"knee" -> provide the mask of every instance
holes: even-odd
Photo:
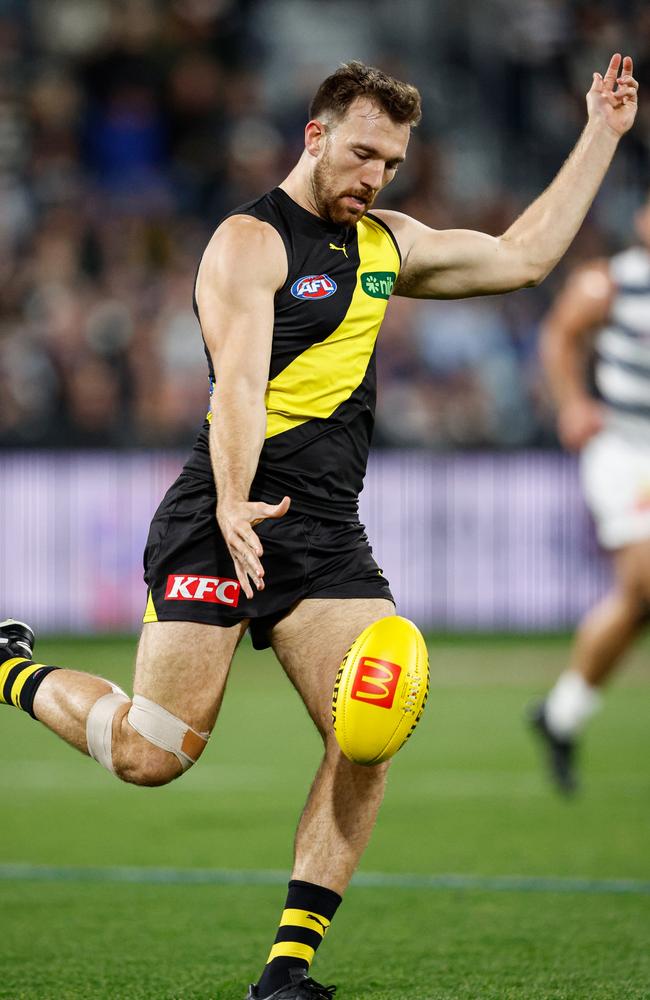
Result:
[[[359,783],[380,785],[385,784],[391,761],[390,759],[377,764],[358,764],[347,758],[341,749],[333,731],[325,740],[325,757],[334,769],[349,772],[353,780]]]
[[[631,546],[618,556],[616,567],[616,579],[619,598],[624,601],[630,614],[642,624],[650,618],[650,548],[643,546]]]
[[[166,784],[178,777],[194,764],[207,745],[209,732],[198,732],[162,707],[146,698],[135,694],[132,702],[121,689],[115,688],[95,702],[89,713],[86,728],[88,754],[124,782],[146,786],[158,786]]]
[[[114,734],[113,747],[113,770],[116,776],[124,782],[140,786],[155,787],[167,784],[184,773],[180,763],[174,754],[155,746],[130,727],[125,715],[118,735]]]

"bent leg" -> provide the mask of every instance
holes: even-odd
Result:
[[[603,684],[618,665],[623,655],[642,630],[647,621],[650,607],[650,542],[643,542],[618,550],[614,555],[615,585],[608,595],[586,614],[578,627],[571,655],[570,668],[580,674],[588,684],[595,687]]]
[[[333,732],[331,710],[333,686],[340,663],[353,641],[371,623],[396,612],[389,600],[376,599],[320,600],[302,600],[289,616],[281,620],[272,632],[272,645],[284,669],[300,695],[324,741],[325,753],[313,784],[296,833],[293,878],[324,886],[340,894],[344,891],[369,840],[383,796],[388,764],[366,767],[352,763],[342,754]]]
[[[137,655],[133,694],[159,707],[195,732],[209,735],[216,721],[234,651],[247,626],[245,622],[230,628],[183,622],[156,622],[143,627]],[[51,672],[43,681],[34,699],[34,713],[37,719],[83,753],[88,754],[87,727],[89,715],[97,703],[115,690],[109,681],[76,671],[62,669]],[[182,767],[176,755],[154,744],[134,729],[128,718],[132,708],[132,701],[118,698],[109,703],[111,714],[107,719],[113,737],[108,739],[114,772],[124,780],[139,784],[163,784],[182,774]],[[197,757],[203,748],[197,740]]]
[[[615,585],[608,595],[589,611],[578,626],[571,652],[569,666],[559,678],[546,699],[544,711],[546,722],[552,734],[558,739],[571,741],[575,738],[598,707],[600,697],[598,690],[619,666],[625,653],[647,624],[650,602],[650,542],[642,542],[617,550],[614,557]]]

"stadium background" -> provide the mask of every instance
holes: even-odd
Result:
[[[190,298],[196,262],[221,213],[277,183],[300,152],[306,107],[316,84],[342,60],[361,57],[419,85],[424,97],[424,120],[412,139],[407,163],[380,201],[438,227],[467,226],[498,234],[538,194],[562,163],[584,123],[584,92],[613,51],[632,51],[642,96],[650,90],[650,10],[645,3],[544,0],[174,0],[0,0],[0,612],[31,620],[42,635],[39,656],[129,682],[134,640],[97,634],[135,632],[144,601],[140,557],[150,516],[192,441],[207,405],[206,368]],[[350,895],[315,973],[343,984],[350,999],[629,1000],[649,997],[647,837],[650,815],[647,645],[638,648],[586,747],[586,795],[570,806],[552,797],[521,722],[524,706],[566,663],[568,636],[530,635],[567,629],[606,586],[609,574],[579,495],[575,459],[559,452],[537,354],[539,322],[570,266],[585,258],[617,251],[632,239],[630,220],[650,181],[650,102],[642,100],[640,112],[568,257],[541,287],[498,298],[453,302],[392,301],[380,338],[378,431],[361,508],[377,553],[406,613],[431,630],[432,700],[417,734],[395,764],[395,776],[355,894]],[[319,747],[270,658],[243,647],[207,758],[179,783],[151,794],[123,786],[11,711],[2,712],[0,896],[0,998],[128,997],[237,998],[265,952],[290,858],[292,830]]]
[[[0,473],[19,485],[20,504],[4,490],[1,513],[7,547],[0,569],[0,600],[49,629],[136,628],[142,604],[140,552],[148,519],[201,423],[207,400],[206,366],[190,301],[197,258],[223,212],[278,183],[300,152],[307,102],[319,80],[342,60],[357,56],[414,81],[423,92],[425,116],[412,140],[407,163],[380,201],[438,227],[467,226],[498,234],[552,178],[580,131],[592,68],[605,65],[611,50],[632,48],[642,88],[650,73],[650,11],[643,3],[469,2],[406,0],[397,11],[393,2],[179,0],[173,3],[144,0],[3,0],[0,18]],[[566,628],[605,586],[607,574],[577,492],[572,464],[530,451],[556,448],[552,414],[537,358],[538,323],[567,267],[581,259],[614,251],[630,241],[632,213],[644,194],[649,174],[650,113],[642,106],[640,121],[626,138],[594,207],[562,266],[542,287],[503,297],[449,303],[393,299],[381,335],[376,446],[394,451],[374,460],[362,506],[378,555],[404,610],[426,628]],[[398,519],[379,516],[388,494],[400,497]],[[39,568],[16,589],[15,561]]]

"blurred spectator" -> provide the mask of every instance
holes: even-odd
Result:
[[[6,0],[0,7],[0,436],[1,446],[185,446],[191,442],[207,408],[207,374],[199,330],[192,311],[192,283],[201,252],[222,214],[278,183],[300,150],[308,102],[316,85],[339,61],[358,56],[417,83],[425,98],[425,120],[412,138],[409,159],[381,201],[437,228],[465,226],[500,233],[553,176],[584,123],[584,97],[594,69],[603,69],[612,50],[633,51],[642,85],[650,92],[650,15],[646,5],[554,0],[437,0],[409,0],[396,16],[390,0],[64,0]],[[512,296],[455,303],[392,300],[380,338],[377,443],[441,448],[537,445],[554,441],[552,424],[536,361],[537,325],[560,274],[543,286]],[[650,103],[642,91],[640,121],[619,150],[612,172],[566,262],[611,252],[629,241],[629,220],[650,179]]]

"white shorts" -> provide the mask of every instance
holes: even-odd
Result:
[[[590,440],[581,453],[581,476],[586,501],[596,522],[599,540],[606,549],[614,549],[650,538],[650,424],[647,439],[628,437],[611,428],[605,429]]]

